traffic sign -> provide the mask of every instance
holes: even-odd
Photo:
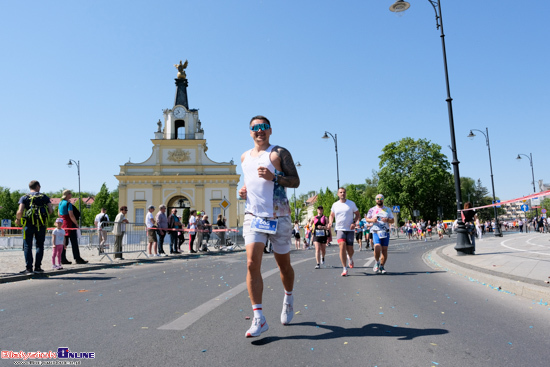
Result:
[[[392,211],[394,213],[400,213],[400,206],[393,206]]]
[[[543,213],[543,214],[547,212],[547,210],[543,208],[542,210],[541,208],[541,213]]]
[[[529,206],[527,204],[523,204],[522,206],[521,204],[521,210],[525,212],[529,210]]]
[[[223,208],[225,211],[231,204],[228,200],[224,198],[219,204],[219,206]]]

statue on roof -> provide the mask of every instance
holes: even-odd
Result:
[[[187,59],[183,65],[181,59],[179,64],[174,64],[174,65],[178,70],[177,78],[180,79],[186,79],[186,75],[185,70],[188,65],[188,63]]]

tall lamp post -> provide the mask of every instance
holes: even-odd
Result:
[[[68,165],[69,168],[72,168],[73,164],[76,165],[78,174],[79,195],[79,210],[81,214],[81,203],[82,202],[81,197],[80,176],[80,163],[79,161],[75,161],[71,159],[70,159],[67,165]],[[81,226],[81,215],[80,215],[78,220],[79,222],[79,229]]]
[[[493,198],[493,203],[496,204],[496,200],[494,184],[491,155],[488,129],[486,126],[486,133],[480,130],[476,129],[472,129],[467,137],[473,139],[476,135],[472,131],[477,131],[481,133],[485,136],[486,140],[486,144],[488,148],[490,168],[492,188]],[[500,227],[498,219],[497,208],[495,204],[494,209],[494,213],[496,224],[496,229],[495,236],[503,237]]]
[[[297,206],[296,195],[296,188],[294,188],[294,199],[295,209],[294,207],[295,215],[295,221],[299,220],[298,219],[298,214],[299,214]],[[295,166],[298,168],[302,167],[301,166],[300,162],[296,162]]]
[[[467,231],[461,217],[462,201],[460,184],[459,165],[457,154],[452,106],[452,99],[450,93],[450,87],[448,75],[447,61],[446,54],[445,39],[440,1],[428,0],[433,7],[435,12],[436,24],[436,28],[440,29],[442,46],[444,68],[447,96],[446,100],[448,109],[449,124],[451,139],[451,146],[453,161],[452,161],[455,184],[458,228],[457,231],[457,242],[455,249],[458,255],[474,254],[474,247],[471,243],[468,237]],[[399,0],[389,7],[391,12],[401,12],[406,10],[411,6],[407,1]]]
[[[517,154],[519,155],[515,158],[518,160],[522,160],[521,156],[524,156],[528,158],[530,162],[530,164],[532,171],[532,178],[533,192],[536,193],[537,191],[536,192],[535,182],[533,164],[532,154],[531,152],[529,156],[528,156],[524,154]],[[536,215],[538,218],[538,210],[536,207]]]
[[[337,192],[340,187],[339,181],[339,177],[338,158],[337,137],[337,134],[332,135],[330,132],[325,131],[324,136],[323,135],[322,139],[328,139],[330,134],[330,138],[331,136],[333,140],[335,145],[336,159],[337,179]]]

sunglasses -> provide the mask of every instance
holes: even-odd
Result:
[[[268,129],[270,129],[270,125],[266,123],[260,123],[262,124],[258,124],[251,126],[250,125],[250,130],[256,132],[260,130],[264,131]]]

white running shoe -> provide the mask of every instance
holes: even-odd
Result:
[[[315,267],[315,269],[320,269],[320,265],[318,263]]]
[[[387,273],[383,265],[380,265],[379,270],[379,271],[381,274],[385,274]]]
[[[375,264],[373,268],[373,271],[376,273],[378,273],[380,269],[380,263],[379,262],[375,263]]]
[[[267,331],[269,327],[264,316],[260,317],[262,318],[253,318],[252,324],[251,326],[248,330],[245,335],[245,337],[255,337],[260,336],[261,333]]]
[[[354,262],[352,258],[351,260],[348,256],[349,267],[352,268],[354,268]]]
[[[342,277],[346,277],[348,274],[348,273],[347,269],[343,271],[341,275]]]
[[[283,307],[281,315],[281,322],[283,325],[287,325],[292,321],[294,313],[293,308],[293,304],[287,303],[283,303]]]
[[[321,263],[319,264],[323,265],[325,261],[324,257],[321,257]]]

